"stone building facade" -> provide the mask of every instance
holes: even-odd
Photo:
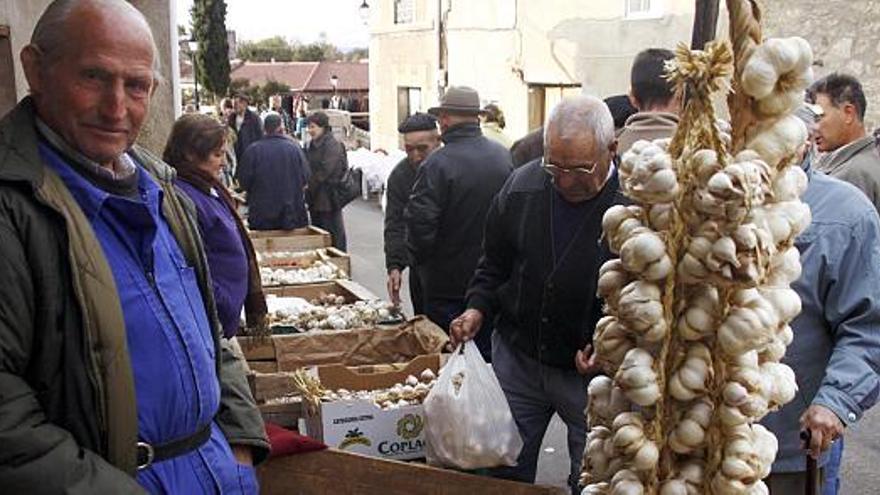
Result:
[[[826,0],[765,0],[765,36],[801,36],[810,43],[814,51],[816,76],[820,77],[835,71],[847,73],[859,79],[863,85],[868,104],[866,118],[869,130],[880,126],[880,1]]]

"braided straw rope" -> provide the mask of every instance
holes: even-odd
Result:
[[[677,267],[690,241],[690,234],[687,226],[695,223],[692,217],[700,215],[689,204],[696,189],[700,186],[692,158],[699,149],[714,149],[723,167],[727,150],[716,123],[712,94],[728,89],[724,83],[732,71],[733,55],[727,43],[711,42],[704,51],[690,51],[683,44],[677,48],[675,63],[668,68],[668,77],[677,86],[679,91],[687,91],[690,97],[682,116],[682,122],[687,124],[680,125],[670,144],[669,151],[674,161],[679,182],[683,185],[675,202],[668,243],[669,252]],[[664,298],[664,310],[667,320],[673,327],[687,306],[686,301],[690,294],[688,284],[673,281],[671,286],[668,281]],[[683,341],[673,330],[668,337],[661,355],[660,363],[665,369],[663,378],[679,369],[684,362],[689,343]],[[658,406],[658,417],[662,417],[661,434],[668,436],[680,419],[683,407],[666,395]],[[676,456],[668,446],[663,449],[659,467],[658,478],[661,482],[674,474]],[[710,374],[716,378],[708,386],[707,397],[714,397],[719,387],[718,359],[714,360],[716,370]],[[720,430],[709,430],[709,449],[720,442]],[[705,477],[704,493],[708,493],[709,473]],[[727,291],[721,288],[722,302]]]
[[[726,0],[729,13],[730,37],[733,47],[735,62],[734,80],[732,86],[733,90],[728,97],[728,103],[733,131],[731,151],[734,155],[744,148],[749,131],[756,125],[756,119],[753,108],[754,100],[742,91],[739,83],[744,68],[753,51],[763,40],[761,25],[762,9],[758,0]]]

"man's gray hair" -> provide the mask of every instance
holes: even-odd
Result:
[[[265,116],[263,121],[264,131],[267,134],[274,134],[283,127],[283,121],[281,115],[276,112],[268,112]]]
[[[555,123],[564,122],[565,124],[562,129],[563,134],[567,130],[578,132],[588,129],[592,131],[596,145],[600,150],[610,147],[615,138],[614,122],[610,110],[603,100],[590,95],[580,95],[565,98],[552,109],[548,122],[544,129],[544,142],[547,143],[547,134],[550,127],[549,123]]]
[[[140,11],[127,1],[121,0],[54,0],[45,10],[37,22],[31,37],[30,43],[38,48],[46,58],[44,63],[54,61],[63,54],[64,47],[67,43],[65,25],[72,12],[79,6],[83,4],[92,4],[109,7],[121,13],[131,15],[141,20],[146,27],[149,34],[153,52],[153,70],[154,80],[158,83],[162,81],[161,70],[160,54],[147,19]]]

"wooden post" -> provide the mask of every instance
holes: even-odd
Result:
[[[719,13],[719,6],[720,0],[695,0],[695,14],[692,38],[691,49],[696,50],[700,50],[704,49],[705,44],[715,39],[716,29]]]

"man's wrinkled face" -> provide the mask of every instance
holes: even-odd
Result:
[[[40,117],[71,146],[88,158],[102,165],[110,165],[135,142],[145,119],[155,85],[153,69],[153,48],[148,32],[142,24],[123,19],[118,22],[110,22],[100,14],[86,10],[71,16],[67,24],[67,43],[50,57],[35,47],[31,48],[28,56],[23,54],[23,61],[28,60],[26,71]]]
[[[816,97],[816,102],[822,109],[822,115],[818,120],[813,133],[817,148],[821,152],[828,152],[833,151],[849,143],[846,137],[848,126],[847,119],[850,118],[843,109],[843,104],[839,107],[834,105],[831,99],[825,94],[818,94]]]
[[[614,153],[616,142],[609,148],[599,148],[592,132],[564,136],[557,126],[549,128],[545,139],[544,170],[552,176],[553,185],[565,200],[572,203],[577,203],[589,200],[597,195],[604,185]]]
[[[403,135],[404,141],[404,148],[412,165],[417,166],[433,151],[439,146],[440,142],[439,133],[435,130],[420,131],[410,132]]]

